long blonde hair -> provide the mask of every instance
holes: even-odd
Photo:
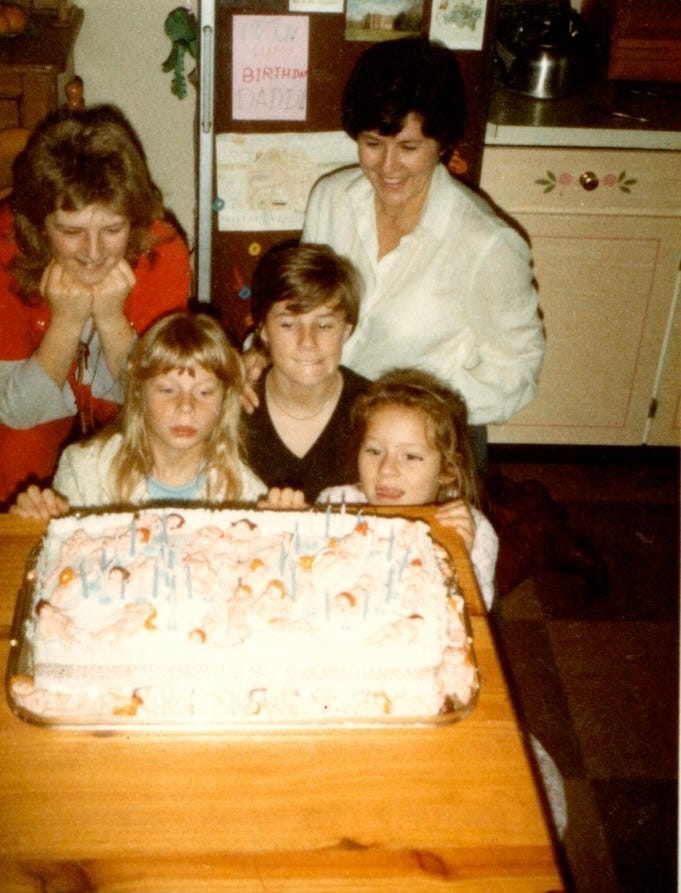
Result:
[[[240,461],[239,423],[244,376],[243,365],[238,353],[229,343],[219,323],[207,315],[187,312],[177,312],[162,318],[149,328],[137,343],[128,360],[125,381],[125,399],[114,431],[120,432],[124,442],[112,462],[111,478],[115,496],[122,502],[128,502],[136,488],[153,470],[153,458],[146,426],[143,387],[148,380],[172,370],[181,370],[192,374],[200,366],[213,373],[224,386],[224,396],[214,428],[205,445],[204,464],[207,490],[206,498],[211,501],[238,500],[243,492]]]
[[[367,391],[357,397],[352,409],[353,436],[358,450],[370,419],[377,410],[387,406],[401,406],[421,412],[425,418],[427,435],[431,445],[441,455],[441,472],[452,481],[440,486],[436,501],[441,502],[461,496],[467,504],[479,507],[479,488],[474,457],[468,430],[468,414],[465,402],[459,393],[453,390],[437,377],[419,369],[404,368],[390,370],[374,382]]]

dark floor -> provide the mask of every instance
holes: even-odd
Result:
[[[679,455],[677,450],[646,448],[521,448],[491,446],[489,471],[517,481],[538,480],[566,512],[568,531],[587,540],[607,570],[607,582],[592,590],[581,576],[549,568],[539,569],[501,598],[491,618],[520,718],[552,755],[564,777],[568,804],[568,829],[558,851],[565,864],[566,889],[578,893],[669,893],[677,890],[677,822],[679,651]]]

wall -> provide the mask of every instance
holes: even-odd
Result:
[[[171,49],[171,43],[164,31],[165,18],[170,11],[182,3],[178,0],[75,0],[84,11],[84,22],[75,49],[75,70],[85,81],[85,103],[113,102],[125,112],[144,144],[152,174],[163,193],[166,205],[175,213],[193,246],[195,225],[194,123],[196,106],[196,90],[189,84],[187,96],[181,101],[170,92],[172,75],[162,71],[162,65]],[[186,72],[191,71],[195,61],[186,56]]]

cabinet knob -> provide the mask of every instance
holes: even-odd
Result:
[[[593,171],[586,171],[581,174],[579,181],[584,190],[590,191],[595,190],[599,184],[598,176]]]

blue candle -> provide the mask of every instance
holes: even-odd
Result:
[[[87,581],[85,572],[81,568],[81,579],[83,595],[84,599],[89,599],[89,594]]]

